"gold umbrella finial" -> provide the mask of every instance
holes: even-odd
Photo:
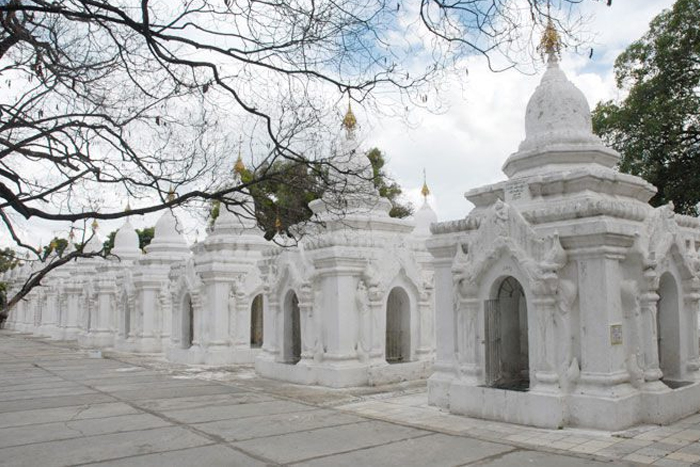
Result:
[[[241,136],[239,139],[238,157],[234,166],[234,174],[241,176],[242,174],[246,169],[242,159],[242,146],[243,140]]]
[[[175,200],[176,196],[175,191],[172,185],[171,185],[166,199],[167,199],[168,202],[171,202]]]
[[[430,194],[430,190],[427,184],[426,173],[425,167],[423,170],[424,179],[423,184],[421,191],[421,194],[427,202],[427,198]]]
[[[91,225],[93,232],[96,232],[99,226],[97,219],[94,219]]]
[[[283,225],[278,213],[277,213],[275,221],[275,228],[277,232],[281,232],[283,227]]]
[[[342,125],[348,134],[349,136],[353,134],[357,126],[357,120],[352,110],[350,98],[348,98],[348,109],[342,121]]]
[[[538,47],[538,51],[544,56],[546,55],[549,59],[555,58],[559,58],[562,46],[561,39],[550,13],[550,4],[548,1],[547,8],[547,23]]]

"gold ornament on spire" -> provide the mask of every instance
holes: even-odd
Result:
[[[246,169],[241,157],[240,153],[234,166],[234,172],[235,174],[240,176],[245,170]]]
[[[168,202],[170,202],[174,201],[176,197],[174,189],[171,184],[171,186],[168,193],[167,198],[166,198]]]
[[[426,176],[426,172],[425,169],[423,170],[424,180],[423,185],[421,191],[421,193],[425,200],[427,200],[427,198],[430,194],[430,190],[427,184]]]
[[[128,214],[132,211],[131,210],[130,204],[127,200],[127,202],[124,212]]]
[[[91,225],[93,232],[97,231],[97,230],[99,226],[97,219],[94,219]]]
[[[241,176],[242,174],[246,169],[246,168],[243,162],[241,153],[242,141],[242,136],[239,140],[239,145],[238,156],[236,162],[234,166],[234,174]]]
[[[282,222],[279,216],[279,214],[276,215],[275,224],[275,228],[277,232],[281,232],[283,227]]]
[[[541,39],[537,50],[544,56],[553,57],[559,57],[561,50],[561,39],[552,19],[549,15],[547,25]]]
[[[74,228],[72,225],[69,232],[69,238],[72,242],[75,238],[75,233]]]
[[[356,128],[357,124],[357,120],[352,110],[350,99],[348,102],[348,109],[343,119],[342,124],[343,128],[350,134],[352,134]]]

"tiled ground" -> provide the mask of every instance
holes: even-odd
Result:
[[[245,466],[268,465],[360,465],[441,466],[476,465],[498,467],[530,465],[563,466],[633,465],[637,463],[686,466],[700,461],[700,414],[668,427],[643,427],[620,435],[577,430],[549,431],[453,416],[427,405],[424,383],[401,384],[389,387],[340,390],[304,387],[258,378],[249,367],[216,369],[190,368],[170,364],[158,358],[105,353],[105,358],[93,358],[68,343],[58,343],[0,331],[0,465],[39,466],[90,465],[238,465]]]
[[[427,404],[427,394],[423,392],[418,394],[342,405],[342,410],[350,413],[455,435],[465,435],[487,441],[505,442],[522,448],[555,450],[564,453],[580,453],[592,455],[596,458],[666,466],[677,466],[700,465],[700,414],[693,415],[670,426],[641,426],[624,432],[614,433],[577,429],[545,430],[503,423],[485,421],[447,414]]]

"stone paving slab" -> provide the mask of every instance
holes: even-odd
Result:
[[[34,425],[38,424],[54,422],[95,418],[107,419],[111,417],[140,413],[136,408],[121,402],[114,403],[105,403],[86,405],[51,408],[5,413],[0,416],[0,428],[4,428],[16,426]]]
[[[361,422],[365,420],[364,418],[339,413],[335,411],[320,409],[311,409],[303,412],[285,413],[277,413],[268,415],[242,418],[237,418],[197,424],[197,429],[220,437],[228,441],[238,441],[284,434]]]
[[[303,460],[361,449],[406,439],[430,435],[430,433],[422,430],[376,421],[364,421],[360,423],[305,431],[233,443],[233,445],[239,447],[245,451],[269,458],[278,463],[285,464],[296,462]]]
[[[393,465],[405,467],[447,467],[466,464],[510,452],[515,448],[508,446],[441,434],[430,435],[401,441],[342,454],[325,457],[301,463],[295,465],[314,467],[330,466],[339,467],[351,467],[377,465]]]
[[[151,467],[155,466],[184,467],[202,466],[211,467],[260,467],[269,466],[269,463],[255,459],[231,448],[219,445],[202,447],[138,456],[92,464],[84,464],[85,466],[102,467]]]
[[[88,439],[82,438],[48,442],[0,449],[0,465],[23,467],[53,467],[64,466],[95,462],[133,455],[168,451],[210,444],[212,441],[179,427],[169,427],[157,429],[95,436]]]
[[[18,390],[14,389],[0,393],[0,402],[18,401],[32,399],[38,399],[48,397],[65,396],[89,394],[97,394],[99,393],[83,385],[73,385],[66,387],[51,387],[39,389],[25,390]]]
[[[313,410],[313,407],[306,405],[288,401],[272,400],[274,401],[248,403],[244,404],[220,405],[183,410],[163,411],[164,414],[173,419],[185,423],[193,423],[249,417],[259,415],[265,415],[308,411]]]
[[[517,451],[480,462],[473,465],[492,467],[522,467],[526,466],[549,467],[586,467],[601,466],[600,462],[590,459],[576,458],[560,455],[554,455],[542,452],[528,451]],[[615,462],[615,466],[633,466],[637,464],[631,462]]]
[[[253,403],[276,400],[272,397],[266,395],[254,393],[227,393],[223,394],[209,395],[206,397],[183,397],[168,399],[139,401],[138,406],[144,409],[162,412],[211,407],[216,406]]]
[[[209,386],[210,384],[205,382],[194,380],[176,380],[169,378],[167,379],[159,380],[148,382],[132,382],[121,384],[116,384],[118,380],[110,379],[109,383],[87,383],[90,387],[100,391],[115,393],[122,391],[149,391],[159,389],[170,389],[197,386]]]
[[[0,429],[0,448],[14,446],[81,437],[165,427],[171,425],[160,418],[147,414],[141,414],[119,416],[107,418],[74,420]]]
[[[117,399],[135,401],[163,399],[210,395],[221,394],[228,394],[238,392],[239,389],[203,382],[202,384],[194,387],[167,387],[145,391],[141,390],[135,390],[115,391],[109,393]]]
[[[114,402],[115,398],[107,394],[95,393],[93,394],[87,394],[63,396],[38,398],[16,401],[10,401],[0,402],[0,414],[11,412],[45,408],[91,404],[103,402]]]

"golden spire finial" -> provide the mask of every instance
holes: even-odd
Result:
[[[166,199],[167,199],[168,202],[170,202],[174,201],[176,197],[175,192],[175,191],[172,185],[171,185]]]
[[[352,134],[356,128],[357,124],[357,120],[352,110],[350,98],[348,98],[348,109],[342,121],[342,126],[344,127],[348,134]]]
[[[239,139],[238,156],[233,170],[235,175],[241,176],[242,174],[246,169],[242,159],[242,146],[243,140],[242,135]]]
[[[423,171],[424,179],[423,185],[421,190],[421,194],[427,202],[427,198],[430,194],[430,190],[428,186],[427,187],[426,172],[424,167]]]
[[[72,224],[69,233],[69,238],[72,242],[75,238],[74,225],[73,227]]]
[[[91,225],[93,232],[96,232],[99,226],[97,219],[94,219]]]
[[[559,57],[561,50],[561,39],[555,25],[549,12],[549,2],[548,4],[547,24],[540,41],[540,43],[537,49],[543,56],[545,55],[550,59]]]
[[[282,222],[279,216],[279,213],[277,213],[275,221],[275,228],[277,232],[281,232],[283,227]]]

